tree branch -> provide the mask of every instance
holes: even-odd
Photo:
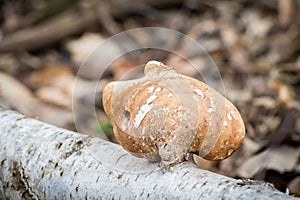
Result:
[[[105,11],[106,13],[96,13],[91,10],[87,9],[86,10],[82,9],[81,12],[74,10],[69,11],[55,17],[48,21],[44,23],[33,27],[29,27],[15,32],[5,36],[2,40],[0,38],[0,52],[5,52],[19,50],[36,50],[47,45],[49,45],[59,41],[67,36],[83,32],[87,27],[93,25],[97,24],[97,15],[103,16],[103,14],[107,17],[107,14],[111,15],[113,17],[120,17],[132,13],[137,12],[144,13],[145,10],[154,7],[164,7],[174,5],[179,5],[184,1],[180,0],[166,0],[162,1],[158,0],[106,0],[102,1],[99,1],[98,4],[92,5],[96,7],[105,5]],[[101,9],[97,11],[101,12]],[[106,26],[104,23],[104,27]]]
[[[245,199],[251,198],[264,199],[286,199],[293,198],[274,189],[270,184],[253,181],[247,181],[237,180],[199,169],[193,164],[188,162],[175,166],[168,171],[164,172],[157,167],[157,163],[150,163],[143,159],[136,158],[128,154],[118,145],[96,138],[86,136],[49,125],[8,110],[0,110],[0,199],[21,199],[25,198],[34,199],[81,199],[85,198],[92,199],[143,199],[147,198],[154,199]]]

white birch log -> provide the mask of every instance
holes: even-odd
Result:
[[[157,163],[150,163],[146,160],[133,157],[123,150],[120,146],[100,139],[87,136],[52,126],[24,116],[15,112],[7,110],[0,110],[0,199],[128,199],[292,199],[294,198],[275,189],[270,184],[253,181],[238,180],[230,178],[197,168],[193,163],[187,162],[176,166],[167,171],[163,171],[158,168]]]

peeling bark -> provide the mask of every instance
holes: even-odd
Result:
[[[1,110],[0,116],[0,199],[121,199],[222,199],[291,199],[294,198],[278,191],[271,184],[254,181],[237,180],[196,168],[194,164],[187,162],[176,166],[167,171],[163,171],[158,168],[156,163],[151,163],[143,159],[136,158],[128,154],[118,145],[96,138],[86,136],[49,125],[8,110]]]

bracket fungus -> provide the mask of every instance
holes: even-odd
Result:
[[[114,133],[117,139],[124,149],[135,156],[145,158],[151,161],[160,161],[160,166],[165,167],[169,167],[184,161],[188,158],[189,154],[193,153],[207,160],[221,160],[230,156],[242,144],[245,133],[245,129],[244,124],[239,112],[234,105],[219,93],[206,84],[193,78],[186,76],[177,73],[174,68],[167,66],[160,62],[156,61],[151,61],[146,64],[144,71],[145,76],[135,80],[111,82],[105,86],[103,93],[103,102],[105,111],[114,124]]]

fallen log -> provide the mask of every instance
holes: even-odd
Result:
[[[237,180],[197,168],[192,162],[186,162],[176,166],[167,171],[160,170],[157,163],[151,163],[143,159],[136,158],[128,154],[118,145],[100,139],[94,138],[46,124],[26,117],[13,111],[1,109],[0,114],[0,199],[102,199],[222,199],[292,199],[294,198],[275,189],[271,184],[248,180]]]

